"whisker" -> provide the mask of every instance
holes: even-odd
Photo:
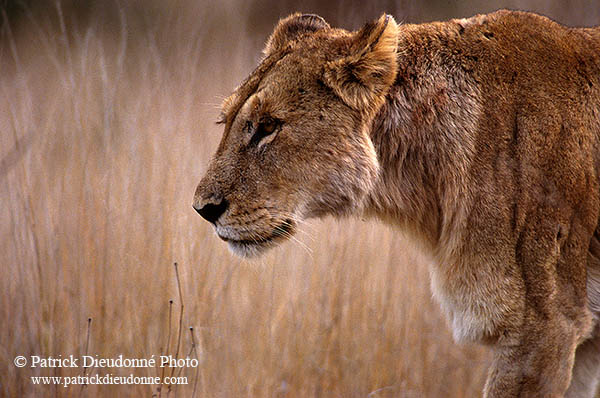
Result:
[[[313,250],[303,242],[293,236],[288,234],[289,239],[295,243],[307,252],[312,261],[314,259],[313,256]]]

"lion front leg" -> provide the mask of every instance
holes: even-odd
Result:
[[[594,334],[587,340],[578,346],[576,351],[574,368],[570,386],[565,397],[572,398],[595,398],[600,380],[600,324],[596,326]]]
[[[570,382],[575,350],[578,338],[572,328],[557,320],[552,321],[533,318],[530,327],[524,329],[522,334],[514,341],[507,344],[500,342],[495,350],[493,363],[490,369],[484,392],[484,397],[489,398],[542,397],[547,398],[564,396]]]
[[[591,332],[592,318],[587,306],[585,282],[587,253],[591,231],[583,226],[576,218],[570,220],[570,225],[563,219],[546,219],[535,216],[522,231],[515,248],[516,262],[521,269],[524,306],[520,314],[512,314],[509,328],[500,331],[495,346],[495,355],[486,384],[484,396],[488,398],[529,397],[564,397],[570,383],[576,348]]]

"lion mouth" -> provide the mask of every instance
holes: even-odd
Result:
[[[271,243],[288,238],[291,236],[294,230],[294,224],[292,220],[287,219],[278,225],[266,236],[258,236],[254,238],[250,238],[238,239],[220,235],[219,238],[228,243],[235,252],[247,256],[249,256],[256,253],[256,249],[269,247]]]

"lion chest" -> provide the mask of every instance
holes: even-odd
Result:
[[[511,315],[519,311],[521,300],[518,288],[515,288],[515,282],[511,277],[503,276],[494,271],[495,266],[489,262],[476,263],[463,259],[454,259],[454,261],[434,262],[430,264],[431,288],[433,296],[440,306],[448,322],[453,334],[453,338],[458,342],[488,342],[496,340],[502,331],[511,321]]]

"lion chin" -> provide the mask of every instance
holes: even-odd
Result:
[[[295,223],[291,220],[285,220],[279,224],[270,231],[248,231],[244,234],[251,238],[239,237],[232,238],[221,234],[217,231],[219,238],[226,242],[230,250],[237,256],[245,258],[256,258],[260,256],[270,249],[275,247],[285,241],[290,239],[295,232]]]
[[[234,241],[228,241],[228,246],[232,253],[240,257],[249,259],[258,258],[275,245],[254,244]]]

